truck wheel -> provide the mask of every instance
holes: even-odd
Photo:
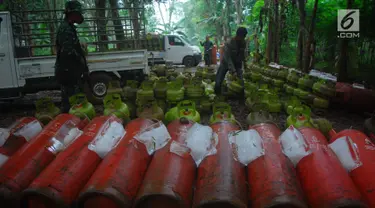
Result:
[[[195,61],[193,57],[191,56],[186,56],[183,60],[183,65],[184,63],[185,67],[193,67],[195,63]]]
[[[103,100],[105,95],[107,94],[108,86],[109,83],[112,79],[112,77],[105,73],[98,73],[90,75],[91,86],[91,90],[88,83],[85,83],[85,92],[89,101],[93,104],[103,104]]]

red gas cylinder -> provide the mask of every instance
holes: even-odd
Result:
[[[221,44],[219,48],[220,58],[220,63],[223,59],[224,51],[224,44]]]
[[[78,200],[78,206],[88,208],[99,208],[103,207],[112,208],[124,208],[131,207],[134,199],[141,184],[145,173],[152,157],[149,153],[145,144],[135,140],[136,136],[159,123],[148,119],[138,118],[127,124],[125,137],[121,140],[119,144],[102,162],[96,170],[82,191]]]
[[[19,194],[38,176],[41,171],[55,159],[54,149],[50,142],[54,139],[60,136],[62,131],[69,130],[69,127],[73,127],[79,123],[80,119],[75,116],[68,114],[60,114],[52,121],[32,140],[16,152],[0,169],[0,199],[4,200],[4,203],[17,203],[12,205],[7,205],[10,207],[17,207],[19,202]]]
[[[65,207],[69,207],[76,198],[78,194],[102,160],[101,156],[90,148],[89,146],[93,144],[92,140],[96,141],[99,139],[106,139],[105,136],[111,134],[118,141],[124,136],[125,132],[122,125],[122,121],[113,116],[103,116],[94,118],[84,130],[83,134],[71,145],[66,150],[59,154],[55,160],[42,172],[24,192],[22,198],[22,203],[25,207],[34,208]],[[119,132],[113,133],[113,127],[119,128]],[[112,148],[110,146],[106,153]]]
[[[219,208],[223,207],[230,208],[247,208],[247,198],[246,175],[244,166],[234,159],[232,155],[232,150],[228,140],[228,134],[233,131],[239,130],[239,127],[228,122],[217,122],[219,123],[212,124],[211,127],[218,138],[217,153],[207,157],[202,161],[198,168],[198,173],[193,207],[198,208],[202,208],[215,207]]]
[[[247,165],[249,189],[249,199],[252,208],[275,207],[304,208],[308,207],[305,201],[301,187],[301,186],[296,176],[296,172],[292,163],[282,152],[278,139],[281,133],[279,129],[275,124],[269,123],[263,123],[261,124],[255,125],[249,128],[257,131],[262,138],[264,150],[264,155],[258,158]]]
[[[310,207],[314,208],[351,207],[368,207],[363,203],[361,194],[358,191],[350,178],[333,151],[326,145],[326,139],[320,131],[310,128],[301,128],[299,132],[291,125],[281,136],[280,140],[284,141],[288,140],[290,141],[289,146],[282,142],[284,152],[289,156],[296,166],[297,175],[300,181]],[[290,155],[299,156],[299,160],[292,159]],[[288,135],[284,134],[290,130],[294,133]],[[300,143],[292,143],[298,140]]]
[[[342,163],[346,168],[348,163],[348,158],[353,156],[353,161],[357,159],[359,163],[352,168],[348,169],[350,176],[359,190],[367,201],[370,207],[375,207],[375,146],[365,134],[359,131],[352,129],[348,129],[331,136],[330,143],[331,147],[342,162]],[[338,153],[344,151],[343,145],[347,144],[347,154]],[[332,147],[332,145],[339,145],[337,149]],[[346,138],[350,138],[350,140],[346,140]],[[356,145],[351,145],[350,143],[354,144]]]
[[[13,155],[16,151],[42,131],[42,124],[36,119],[32,117],[23,117],[12,124],[9,128],[5,129],[0,129],[0,168],[4,164],[9,157]]]
[[[314,150],[319,149],[320,146],[326,146],[328,145],[328,141],[324,135],[317,129],[308,127],[302,127],[298,129],[306,140],[307,140],[309,147]]]
[[[136,198],[135,205],[136,208],[160,207],[161,208],[190,208],[193,192],[193,183],[195,179],[196,171],[196,165],[189,152],[183,149],[189,149],[178,144],[184,144],[188,130],[192,125],[192,123],[185,119],[172,121],[168,126],[168,130],[170,133],[172,140],[163,148],[156,152],[152,160],[146,173],[145,178]],[[182,148],[178,151],[173,151],[175,145]]]
[[[217,47],[218,46],[214,45],[211,52],[212,53],[211,56],[211,64],[216,65],[217,63]]]

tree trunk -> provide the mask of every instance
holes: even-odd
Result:
[[[236,20],[236,24],[238,25],[242,24],[242,8],[243,10],[241,2],[243,0],[235,0],[235,7],[237,15]]]
[[[275,26],[274,33],[274,61],[275,63],[279,63],[279,58],[280,42],[279,25],[279,19],[280,21],[279,14],[279,4],[278,0],[275,0],[274,3],[274,8],[275,12],[274,19],[274,28]]]
[[[309,31],[309,35],[305,46],[304,61],[304,65],[303,70],[306,74],[307,73],[310,71],[311,60],[313,59],[312,55],[314,55],[312,50],[314,50],[313,44],[314,40],[314,33],[316,20],[316,16],[318,7],[318,0],[315,0],[311,23]]]
[[[300,27],[298,35],[297,57],[297,68],[299,69],[303,69],[303,57],[305,34],[305,21],[306,17],[305,6],[305,0],[296,0],[297,6],[299,10],[300,18]]]
[[[349,39],[345,39],[347,38],[343,39],[342,39],[340,47],[340,53],[338,63],[338,74],[337,81],[340,82],[347,82],[348,80],[348,51]],[[351,9],[353,4],[353,1],[355,0],[347,0],[347,9]]]
[[[273,24],[272,7],[272,0],[268,0],[267,5],[265,3],[267,11],[268,21],[268,31],[267,38],[266,55],[266,61],[265,59],[266,64],[270,64],[268,63],[272,62],[272,57],[273,41]]]
[[[95,3],[96,9],[97,9],[96,13],[97,23],[97,33],[98,39],[99,51],[107,51],[108,49],[108,43],[105,41],[108,41],[107,33],[106,28],[105,11],[105,7],[106,1],[104,0],[96,0]],[[103,43],[103,41],[105,42],[107,43]]]
[[[285,2],[282,2],[280,5],[280,12],[279,31],[280,29],[279,33],[280,37],[279,38],[280,42],[278,43],[280,44],[279,47],[281,48],[283,41],[287,41],[286,35],[289,34],[282,29],[286,28],[286,18],[287,18],[285,9],[286,5]]]
[[[231,32],[230,21],[231,20],[230,16],[230,12],[231,0],[226,0],[226,14],[225,18],[226,22],[225,22],[227,30],[227,35],[230,36],[231,36]]]
[[[114,26],[115,32],[116,41],[120,41],[121,42],[117,42],[117,49],[122,49],[125,47],[123,41],[125,39],[123,27],[122,20],[121,22],[120,17],[118,9],[119,8],[117,0],[109,0],[110,5],[112,10],[111,9],[111,13],[112,21]]]

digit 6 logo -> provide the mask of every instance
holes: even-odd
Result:
[[[354,19],[350,16],[356,12],[357,11],[352,11],[350,12],[344,16],[344,18],[342,19],[340,24],[342,28],[346,30],[352,27],[354,23]],[[350,21],[349,24],[348,23],[345,27],[345,23],[347,22]]]

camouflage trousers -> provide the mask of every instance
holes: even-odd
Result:
[[[79,83],[72,85],[61,85],[61,107],[62,113],[68,113],[71,107],[69,102],[69,98],[74,95],[83,92],[83,88],[81,83],[79,81]]]
[[[222,84],[228,71],[228,65],[225,63],[220,63],[220,65],[218,69],[216,74],[215,87],[215,94],[217,95],[221,95]],[[241,68],[237,68],[236,70],[236,74],[237,76],[240,80],[242,87],[244,87],[243,74],[243,72]],[[244,95],[244,92],[243,93]]]

